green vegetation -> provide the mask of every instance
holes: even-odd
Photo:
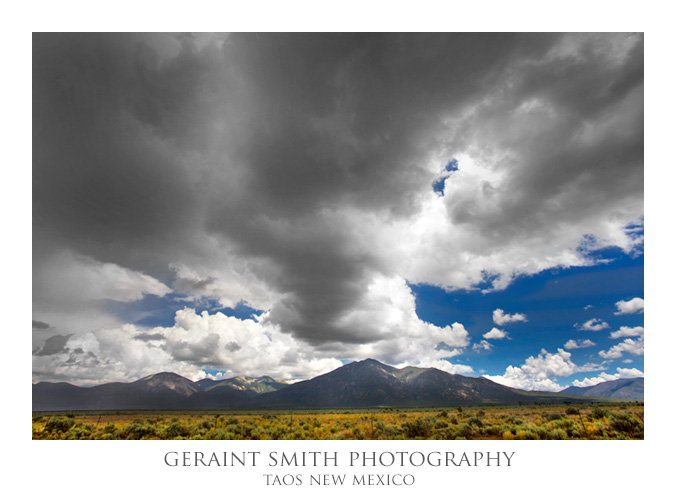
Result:
[[[605,403],[603,407],[585,404],[576,407],[559,404],[554,405],[488,406],[458,408],[453,416],[448,409],[374,409],[234,412],[230,411],[147,411],[109,412],[33,413],[32,439],[160,439],[239,440],[370,439],[393,440],[419,439],[472,440],[482,439],[491,440],[644,439],[644,405],[640,402],[619,403]]]

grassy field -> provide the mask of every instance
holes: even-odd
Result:
[[[251,440],[267,439],[280,440],[333,440],[373,439],[388,440],[425,439],[466,440],[603,439],[644,439],[644,407],[642,402],[624,402],[566,405],[534,405],[483,407],[458,407],[443,409],[403,409],[276,411],[237,412],[233,411],[152,411],[37,412],[33,413],[32,439],[150,439]]]

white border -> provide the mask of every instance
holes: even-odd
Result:
[[[318,491],[313,487],[272,488],[262,482],[263,467],[235,470],[222,468],[167,468],[162,459],[166,451],[279,450],[337,450],[341,452],[387,450],[515,451],[512,468],[422,468],[415,470],[415,487],[321,488],[322,493],[426,492],[497,494],[505,496],[594,494],[635,495],[652,488],[673,488],[668,483],[670,457],[663,452],[670,449],[675,435],[670,416],[674,387],[670,384],[674,335],[671,319],[674,270],[670,263],[673,256],[674,158],[669,147],[674,140],[674,77],[671,16],[662,2],[597,1],[541,2],[392,2],[362,0],[324,3],[306,1],[286,2],[257,1],[245,6],[243,2],[213,1],[23,2],[5,6],[3,41],[3,93],[7,108],[2,125],[5,148],[3,209],[3,258],[6,276],[2,290],[5,304],[5,357],[12,357],[5,368],[4,441],[1,452],[7,490],[57,496],[140,494],[154,495],[225,494],[270,492],[274,495],[301,495]],[[646,440],[634,442],[561,441],[551,442],[168,442],[46,442],[30,440],[30,396],[27,385],[30,375],[28,316],[31,312],[31,227],[31,31],[159,31],[247,31],[645,31],[646,60],[646,254],[646,326],[648,333],[645,372],[647,376]]]

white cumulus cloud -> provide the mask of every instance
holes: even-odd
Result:
[[[609,327],[609,324],[597,318],[594,318],[587,321],[581,325],[576,325],[576,329],[587,331],[600,331]]]
[[[644,377],[644,373],[636,368],[621,368],[619,367],[616,374],[602,373],[598,377],[586,378],[582,380],[575,380],[572,384],[572,386],[583,387],[593,386],[603,382],[617,380],[623,378],[627,378]]]
[[[619,330],[615,331],[610,334],[610,338],[614,339],[618,338],[638,336],[643,337],[644,335],[644,330],[643,326],[629,327],[625,326],[621,326]]]
[[[576,365],[571,359],[571,353],[559,348],[554,354],[542,349],[538,356],[531,356],[526,359],[524,364],[520,367],[508,366],[504,374],[496,376],[483,375],[488,379],[507,386],[528,390],[560,391],[562,387],[553,378],[569,376],[574,373],[599,370],[604,368],[596,364]]]
[[[488,332],[482,336],[486,339],[502,339],[507,337],[508,336],[506,332],[502,330],[495,327]]]
[[[564,348],[568,350],[575,349],[585,348],[595,346],[595,343],[588,339],[577,340],[571,339],[564,344]]]
[[[614,359],[621,358],[625,352],[634,355],[644,355],[644,338],[641,337],[636,339],[627,338],[622,342],[612,347],[607,351],[600,351],[599,354],[603,359]]]
[[[643,313],[644,311],[644,299],[637,297],[626,301],[622,300],[616,303],[617,312],[614,313],[617,315]]]
[[[520,313],[510,314],[506,314],[502,309],[498,308],[493,311],[493,321],[500,326],[506,324],[517,322],[526,322],[527,320],[526,315]]]

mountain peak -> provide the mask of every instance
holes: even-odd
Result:
[[[161,372],[149,375],[141,378],[137,381],[141,382],[154,380],[183,379],[187,381],[191,381],[175,373],[171,372],[165,372]]]
[[[149,391],[170,390],[187,397],[191,395],[200,389],[199,385],[184,377],[172,372],[162,372],[157,374],[149,375],[134,382],[135,385]]]

